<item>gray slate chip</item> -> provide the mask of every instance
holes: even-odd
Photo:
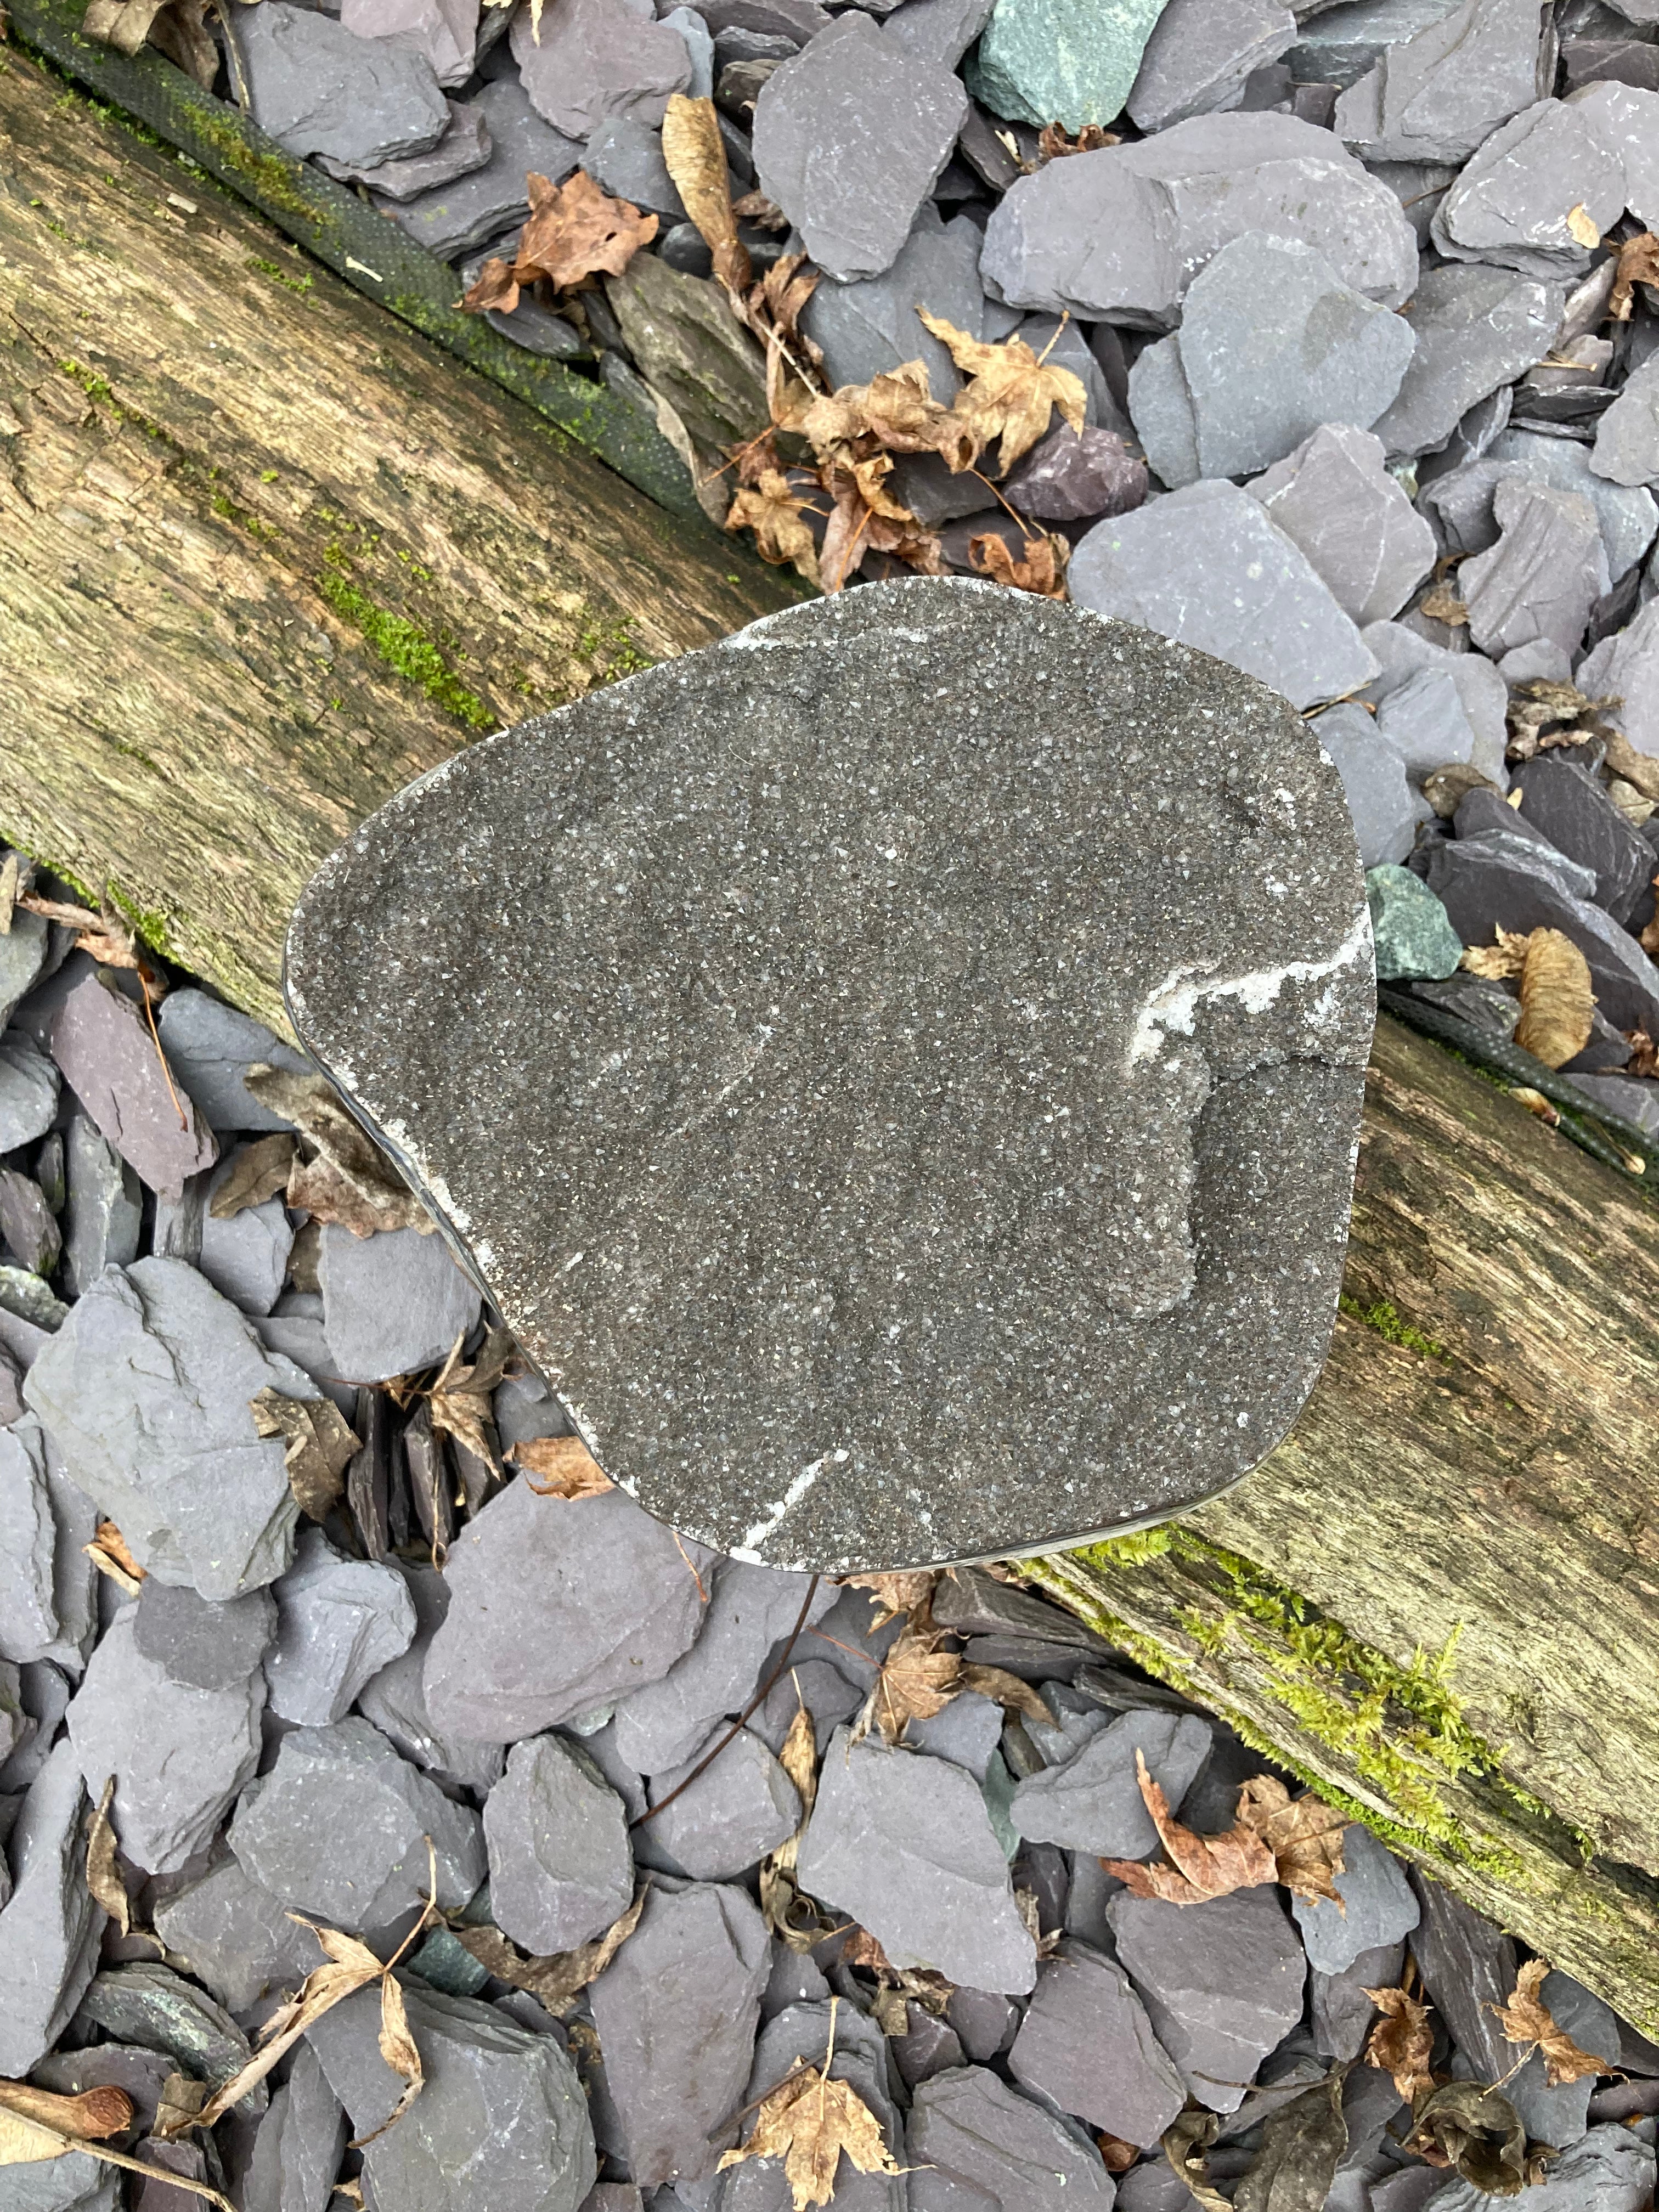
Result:
[[[1476,741],[1472,761],[1502,792],[1509,787],[1505,764],[1507,686],[1496,667],[1481,654],[1462,651],[1452,653],[1401,623],[1389,621],[1367,625],[1363,641],[1382,664],[1382,672],[1360,696],[1377,705],[1422,669],[1442,669],[1451,677]]]
[[[1274,529],[1260,503],[1227,483],[1194,483],[1130,514],[1103,520],[1077,544],[1068,574],[1073,599],[1081,605],[1142,626],[1231,662],[1305,708],[1356,690],[1375,674],[1375,663],[1353,625],[1293,542]]]
[[[1395,401],[1372,426],[1390,456],[1422,454],[1445,442],[1468,410],[1502,385],[1510,383],[1545,356],[1559,319],[1563,287],[1473,264],[1427,268],[1414,292],[1407,315],[1418,343]]]
[[[1036,1986],[1007,2060],[1016,2079],[1060,2108],[1133,2144],[1156,2143],[1186,2103],[1186,2087],[1179,2070],[1158,2043],[1140,2001],[1121,1966],[1085,1945],[1069,1939],[1040,1967]]]
[[[40,979],[46,964],[49,948],[48,925],[44,917],[21,909],[15,909],[9,931],[0,941],[0,1032],[4,1030],[18,1005]],[[2,857],[10,857],[9,848]]]
[[[649,1840],[689,1876],[700,1881],[721,1881],[742,1875],[791,1836],[799,1825],[802,1808],[798,1792],[771,1750],[747,1729],[740,1730],[703,1773],[690,1781],[690,1773],[725,1731],[724,1727],[684,1762],[652,1773],[649,1802],[659,1803],[683,1782],[688,1785],[650,1826]]]
[[[1659,756],[1659,599],[1643,606],[1629,625],[1595,647],[1578,668],[1577,679],[1594,696],[1611,696],[1620,702],[1602,710],[1607,721],[1620,729],[1639,751]]]
[[[415,1608],[405,1580],[392,1565],[345,1558],[318,1527],[310,1525],[299,1537],[294,1565],[274,1586],[278,1620],[276,1647],[264,1663],[272,1711],[283,1719],[309,1726],[325,1726],[343,1717],[368,1682],[408,1649],[417,1626]]]
[[[781,1753],[797,1711],[803,1704],[813,1720],[816,1747],[821,1755],[837,1724],[854,1717],[863,1701],[863,1695],[836,1668],[825,1661],[796,1656],[747,1725],[775,1753]],[[1000,1729],[1000,1708],[997,1708],[997,1728]]]
[[[527,10],[515,14],[509,38],[532,106],[563,136],[586,142],[612,117],[623,116],[647,126],[660,126],[670,95],[685,90],[691,78],[689,50],[678,33],[635,11],[622,0],[562,0],[544,14],[537,40]]]
[[[1458,591],[1467,604],[1471,641],[1493,659],[1539,640],[1552,641],[1571,653],[1579,646],[1593,605],[1609,588],[1608,569],[1598,518],[1589,500],[1578,494],[1509,477],[1496,487],[1492,509],[1502,536],[1492,549],[1465,562],[1458,571]]]
[[[939,62],[896,51],[866,15],[855,13],[844,16],[770,76],[757,100],[753,149],[759,185],[800,230],[808,255],[836,282],[877,276],[894,264],[920,210],[949,159],[968,109],[960,82]]]
[[[663,155],[661,131],[628,116],[613,116],[601,125],[588,141],[580,165],[610,197],[631,204],[641,211],[658,214],[662,228],[685,221],[685,210]]]
[[[264,1352],[247,1321],[195,1270],[177,1260],[150,1258],[106,1273],[79,1299],[70,1319],[36,1358],[25,1382],[24,1395],[63,1451],[70,1478],[116,1522],[140,1564],[166,1583],[192,1583],[202,1596],[220,1601],[272,1580],[289,1564],[298,1511],[285,1472],[282,1440],[258,1438],[248,1401],[267,1386],[289,1397],[314,1401],[318,1388],[287,1359]]]
[[[1109,1857],[1142,1859],[1158,1849],[1158,1836],[1139,1790],[1136,1759],[1138,1751],[1164,1791],[1172,1813],[1178,1813],[1182,1798],[1198,1774],[1212,1748],[1210,1725],[1192,1717],[1149,1712],[1125,1714],[1083,1743],[1070,1759],[1019,1783],[1010,1814],[1016,1830],[1029,1841],[1052,1843]]]
[[[1578,2142],[1586,2135],[1589,2100],[1596,2085],[1594,2077],[1549,2086],[1543,2054],[1534,2049],[1505,2083],[1503,2094],[1510,2100],[1530,2139],[1563,2148]],[[1620,2063],[1620,2032],[1617,2016],[1603,2001],[1570,1977],[1558,1971],[1547,1973],[1538,1994],[1558,2027],[1582,2050],[1602,2059],[1610,2072]]]
[[[1403,1942],[1361,1952],[1352,1965],[1338,1974],[1326,1974],[1310,1967],[1309,1979],[1310,2025],[1316,2049],[1322,2056],[1344,2062],[1358,2058],[1378,2014],[1368,1991],[1373,1988],[1398,1986],[1406,1954]]]
[[[1411,1945],[1427,1994],[1461,2054],[1471,2063],[1480,2080],[1495,2081],[1509,2070],[1518,2053],[1505,2039],[1492,2008],[1504,2006],[1516,1985],[1517,1953],[1512,1940],[1440,1884],[1419,1877],[1413,1881],[1421,1904],[1421,1917]]]
[[[1301,2019],[1306,1966],[1302,1946],[1274,1888],[1261,1886],[1185,1907],[1123,1893],[1112,1899],[1106,1911],[1120,1958],[1139,1990],[1159,2041],[1180,2069],[1195,2100],[1218,2113],[1237,2111],[1261,2060]]]
[[[1561,2160],[1549,2166],[1541,2183],[1528,2197],[1528,2212],[1638,2212],[1652,2197],[1656,2176],[1656,2151],[1625,2124],[1611,2124],[1595,2127],[1567,2149]],[[1434,2196],[1435,2212],[1486,2212],[1491,2200],[1466,2182],[1455,2179]]]
[[[282,0],[239,21],[239,40],[247,69],[254,119],[289,153],[302,156],[323,152],[351,167],[368,167],[395,156],[423,152],[436,145],[449,125],[448,108],[428,61],[400,42],[356,38],[333,17]]]
[[[837,1571],[1033,1542],[1032,1510],[1063,1512],[1073,1533],[1176,1502],[1255,1463],[1298,1411],[1333,1310],[1370,1006],[1367,933],[1335,780],[1280,702],[1214,664],[994,586],[921,580],[814,602],[466,753],[356,835],[301,902],[288,956],[295,1017],[330,1064],[354,1066],[363,1113],[403,1130],[413,1172],[464,1217],[490,1293],[530,1355],[588,1424],[606,1470],[679,1529],[737,1555]],[[1229,635],[1276,620],[1297,659],[1276,672],[1306,698],[1329,696],[1377,672],[1351,623],[1248,494],[1207,485],[1095,529],[1073,562],[1079,599],[1100,583],[1102,534],[1185,525],[1187,568],[1164,579],[1159,610],[1125,609],[1179,629],[1185,600],[1235,579],[1212,497],[1223,500],[1246,605]],[[962,988],[949,944],[988,933],[1010,991],[1059,927],[1097,930],[1103,842],[1124,856],[1109,996],[1067,989],[1042,1037],[976,988],[973,1021],[938,1019]],[[1115,744],[1034,773],[1030,718],[1080,731],[1140,724],[1162,760],[1182,759],[1184,874],[1148,860],[1171,833],[1154,792]],[[463,1054],[407,980],[440,957],[471,1005],[514,995],[514,1048]],[[592,1009],[628,1004],[625,1046],[660,1069],[642,1093],[576,1076],[568,1112],[529,1071],[612,1049]],[[1098,1147],[1141,1146],[1146,1179],[1093,1179],[1054,1199],[1051,1127],[1030,1104],[1034,1066],[1072,1102],[1066,1146],[1080,1176]],[[556,959],[507,975],[472,897],[561,915]],[[1079,872],[1048,874],[1040,919],[1006,868],[1010,809]],[[739,863],[757,922],[734,942],[726,929],[735,824],[762,807],[769,862]],[[841,1269],[855,1247],[861,1288],[795,1326],[799,1284]],[[599,854],[654,824],[629,898],[599,891]],[[951,1196],[977,1151],[994,1152],[996,1227]],[[681,993],[713,958],[737,1013],[684,1019]],[[660,831],[685,744],[697,750],[708,799]],[[623,1686],[613,1675],[581,1703],[480,1724],[495,1740],[577,1714]],[[809,1164],[852,1144],[858,1171],[825,1213]],[[1083,1045],[1141,1072],[1103,1097],[1078,1074]],[[486,1507],[573,1528],[615,1501]],[[581,791],[580,832],[552,841],[526,827]],[[832,963],[776,967],[765,943],[835,945]],[[946,732],[941,693],[986,733],[970,758]],[[1201,975],[1265,973],[1243,996],[1175,976],[1201,957]],[[670,884],[698,919],[664,936],[654,917]],[[988,1320],[968,1341],[939,1319],[963,1297]],[[1279,1198],[1235,1162],[1267,1150]],[[915,828],[863,854],[897,806]],[[1237,830],[1241,778],[1259,811],[1248,842]],[[555,1663],[544,1650],[501,1662],[518,1675]],[[855,1086],[823,1082],[830,1059],[859,1067]],[[939,1121],[941,1050],[957,1105]],[[904,887],[919,870],[933,887],[924,912]],[[1218,1075],[1230,1110],[1196,1111]],[[755,793],[758,763],[797,765]],[[1049,1492],[1030,1479],[1034,1464],[1066,1468]],[[472,1143],[481,1121],[523,1141]],[[854,749],[823,749],[826,715]]]
[[[488,166],[494,149],[482,104],[447,101],[451,120],[443,137],[431,151],[374,165],[372,168],[356,168],[322,155],[317,157],[319,166],[339,181],[368,185],[382,199],[401,204],[434,191]]]
[[[926,2203],[929,2212],[979,2212],[988,2205],[1003,2212],[1053,2212],[1058,2197],[1068,2208],[1093,2207],[1109,2212],[1115,2191],[1097,2153],[1085,2137],[982,2067],[972,2066],[943,2073],[917,2087],[907,2131],[907,2157],[915,2166],[933,2166],[924,2199],[912,2185],[912,2207]]]
[[[362,40],[392,40],[424,56],[441,86],[450,88],[464,85],[475,71],[480,16],[480,0],[343,0],[338,17],[343,27]]]
[[[1575,441],[1540,435],[1518,428],[1504,428],[1495,434],[1485,457],[1494,465],[1589,498],[1600,518],[1610,575],[1615,583],[1651,548],[1659,524],[1659,503],[1646,487],[1615,485],[1597,472],[1593,453]],[[1487,502],[1486,517],[1492,538],[1466,549],[1479,551],[1497,535],[1498,526]]]
[[[105,986],[100,973],[85,977],[71,989],[51,1025],[48,1042],[52,1059],[99,1129],[148,1185],[164,1197],[179,1198],[185,1178],[212,1164],[219,1153],[216,1141],[185,1093],[176,1105],[143,1015],[122,992]]]
[[[46,1448],[39,1422],[26,1415],[0,1431],[0,1656],[10,1662],[32,1662],[49,1656],[61,1632],[55,1601],[55,1565],[58,1535],[48,1485]]]
[[[449,1996],[411,1981],[404,1985],[408,2022],[424,2064],[425,2087],[405,2116],[364,2149],[364,2200],[380,2208],[418,2207],[428,2212],[578,2212],[597,2175],[593,2135],[579,2078],[557,2035],[534,2033],[482,2001]],[[380,1997],[372,1987],[357,1993],[318,2021],[307,2033],[330,2087],[345,2106],[355,2137],[371,2134],[388,2119],[404,2086],[379,2051]]]
[[[236,1857],[228,1855],[198,1880],[179,1888],[155,1907],[155,1928],[168,1948],[228,2011],[237,2014],[251,2010],[267,1992],[296,1988],[323,1960],[316,1938],[291,1917],[286,1905],[248,1876]]]
[[[86,1115],[77,1113],[70,1119],[65,1144],[67,1189],[59,1280],[70,1298],[83,1294],[108,1265],[126,1265],[137,1256],[142,1221],[142,1194],[137,1176]],[[0,1043],[0,1114],[3,1113],[6,1046]]]
[[[1191,276],[1225,243],[1251,229],[1297,240],[1324,257],[1340,281],[1390,307],[1409,298],[1417,283],[1416,239],[1392,190],[1371,179],[1329,131],[1288,115],[1238,113],[1194,118],[1136,143],[1070,156],[1015,183],[994,209],[987,228],[981,275],[992,295],[1018,305],[1159,331],[1170,328]]]
[[[1385,470],[1382,443],[1370,433],[1343,422],[1324,425],[1246,487],[1263,505],[1273,524],[1297,546],[1346,614],[1360,627],[1394,616],[1429,574],[1437,553],[1433,529],[1413,507],[1401,483]]]
[[[1194,280],[1187,293],[1180,331],[1139,357],[1129,375],[1131,411],[1152,470],[1172,488],[1204,477],[1240,476],[1284,459],[1328,422],[1368,426],[1394,401],[1415,344],[1410,325],[1339,279],[1325,258],[1297,240],[1247,231],[1219,248]],[[1175,371],[1161,356],[1174,354]]]
[[[809,1595],[810,1577],[730,1559],[715,1565],[710,1595],[694,1645],[662,1677],[623,1700],[617,1709],[616,1738],[619,1753],[638,1772],[655,1774],[686,1760],[707,1741],[712,1723],[738,1713],[758,1687],[767,1654],[795,1628]],[[827,1614],[838,1593],[833,1583],[820,1582],[805,1615],[808,1625]]]
[[[295,1909],[349,1932],[380,1929],[426,1898],[428,1879],[428,1838],[436,1852],[439,1905],[451,1911],[468,1902],[485,1875],[486,1861],[479,1816],[445,1796],[428,1778],[404,1760],[367,1721],[350,1717],[328,1729],[297,1729],[283,1739],[272,1771],[246,1791],[228,1830],[231,1846],[249,1876]]]
[[[635,1687],[659,1679],[691,1645],[702,1620],[696,1578],[672,1534],[619,1492],[574,1501],[538,1497],[521,1480],[510,1484],[461,1530],[448,1559],[451,1605],[431,1644],[423,1679],[428,1711],[441,1733],[496,1742],[510,1741],[586,1714]]]
[[[324,2075],[313,2050],[302,2042],[287,2081],[273,2094],[269,2108],[259,2123],[244,2189],[242,2212],[325,2212],[349,2130],[342,2106]]]
[[[884,1747],[870,1737],[849,1751],[847,1733],[838,1730],[823,1760],[816,1804],[799,1853],[799,1883],[807,1893],[848,1914],[875,1936],[896,1966],[932,1966],[954,1983],[1022,1993],[1033,1986],[1036,1950],[1014,1905],[1005,1856],[991,1831],[982,1797],[971,1776],[949,1762]]]
[[[25,1032],[12,1029],[0,1041],[0,1151],[11,1152],[39,1139],[51,1127],[57,1111],[60,1082],[58,1068]]]
[[[465,114],[476,115],[490,143],[489,157],[483,166],[403,200],[386,197],[377,203],[404,231],[441,260],[451,260],[496,240],[528,215],[526,173],[534,172],[561,185],[580,164],[582,141],[556,131],[536,112],[517,74],[486,82],[471,100],[459,104]]]
[[[914,58],[930,60],[945,68],[954,70],[982,32],[991,15],[994,0],[906,0],[902,8],[895,9],[882,26],[888,44]]]
[[[167,2055],[137,2045],[102,2043],[81,2051],[53,2051],[33,2069],[31,2078],[41,2087],[65,2094],[77,2095],[92,2087],[115,2087],[122,2089],[132,2099],[134,2128],[145,2134],[154,2127],[165,2081],[173,2068]]]
[[[1297,39],[1297,16],[1279,0],[1167,0],[1144,50],[1139,71],[1127,104],[1130,118],[1143,133],[1155,132],[1192,116],[1237,106],[1251,72],[1277,60]]]
[[[77,2030],[83,2033],[88,2023],[101,2027],[112,2039],[166,2053],[186,2074],[216,2087],[240,2071],[252,2056],[248,2039],[226,2010],[167,1966],[148,1960],[104,1968],[92,1979],[76,2014]],[[264,2112],[269,2099],[263,2081],[250,2090],[237,2109],[246,2115]]]
[[[1650,887],[1655,869],[1653,849],[1615,806],[1601,781],[1570,759],[1546,755],[1525,764],[1516,779],[1523,789],[1518,813],[1568,857],[1596,872],[1595,901],[1627,927]]]
[[[442,1361],[479,1319],[479,1295],[453,1259],[441,1237],[411,1227],[360,1237],[336,1223],[323,1225],[318,1271],[324,1302],[324,1330],[339,1377],[362,1384],[384,1380]]]
[[[211,1169],[191,1177],[177,1203],[163,1200],[157,1204],[152,1242],[154,1253],[187,1261],[240,1310],[252,1317],[269,1316],[283,1292],[295,1232],[280,1194],[225,1218],[214,1218],[211,1201],[234,1169],[244,1147],[239,1146]]]
[[[1112,430],[1086,425],[1080,434],[1060,421],[1017,465],[1004,481],[1005,495],[1022,513],[1044,520],[1078,521],[1130,512],[1144,502],[1151,483],[1146,463],[1131,453],[1122,436]]]
[[[1599,476],[1624,486],[1652,485],[1659,482],[1659,355],[1655,355],[1634,371],[1613,403],[1600,417],[1591,459],[1591,466]]]
[[[276,1631],[276,1609],[270,1594],[264,1589],[219,1604],[205,1601],[188,1586],[164,1584],[152,1576],[143,1585],[132,1613],[134,1649],[139,1657],[161,1668],[172,1681],[210,1692],[241,1686],[258,1670]]]
[[[187,1091],[209,1127],[216,1131],[271,1133],[292,1127],[247,1091],[243,1079],[251,1066],[267,1065],[301,1077],[314,1073],[311,1060],[257,1020],[199,988],[185,987],[167,993],[157,1010],[157,1028],[176,1082]]]
[[[1003,1725],[1002,1709],[991,1699],[972,1691],[960,1691],[937,1716],[910,1720],[903,1740],[914,1749],[954,1762],[982,1784],[992,1753],[996,1749]]]
[[[0,2203],[6,2212],[118,2212],[124,2203],[121,2172],[84,2153],[72,2152],[55,2160],[7,2167],[0,2176]]]
[[[10,1900],[0,1912],[0,1984],[7,1996],[0,2014],[0,2071],[11,2079],[21,2078],[58,2039],[94,1976],[106,1917],[85,1887],[85,1792],[74,1747],[64,1741],[45,1759],[17,1815],[7,1847],[14,1881]]]
[[[601,1779],[584,1752],[555,1733],[518,1742],[484,1807],[483,1830],[489,1860],[491,1917],[502,1932],[533,1955],[550,1955],[570,1949],[605,1931],[627,1910],[634,1893],[626,1808],[615,1790]]]
[[[134,1864],[154,1875],[176,1871],[210,1844],[233,1801],[254,1773],[260,1755],[264,1684],[256,1671],[223,1689],[204,1689],[174,1680],[161,1666],[141,1656],[135,1644],[133,1609],[126,1609],[109,1626],[94,1652],[68,1713],[68,1729],[90,1795],[96,1801],[112,1774],[117,1784],[111,1814],[121,1850]]]
[[[403,1575],[415,1608],[417,1632],[406,1650],[364,1685],[357,1698],[358,1710],[391,1741],[403,1756],[443,1780],[488,1791],[501,1776],[506,1754],[501,1744],[444,1735],[434,1727],[426,1705],[423,1680],[427,1655],[449,1604],[450,1587],[446,1574],[430,1566],[394,1559],[389,1561]]]
[[[959,215],[945,224],[931,202],[924,202],[908,236],[890,265],[879,275],[840,284],[827,278],[817,284],[800,316],[800,328],[823,350],[823,374],[831,389],[866,381],[917,358],[926,365],[931,396],[948,404],[962,382],[949,350],[920,322],[918,307],[981,338],[986,303],[977,274],[982,234],[969,218]],[[923,9],[953,0],[907,0],[884,36]]]
[[[1421,1915],[1418,1899],[1398,1862],[1366,1828],[1355,1823],[1343,1832],[1344,1872],[1333,1879],[1344,1905],[1292,1897],[1291,1911],[1301,1933],[1310,1966],[1327,1977],[1343,1973],[1366,1951],[1394,1944],[1416,1929]]]
[[[1659,99],[1605,84],[1570,102],[1546,99],[1525,108],[1485,141],[1436,210],[1431,234],[1441,252],[1455,258],[1487,261],[1534,275],[1580,274],[1589,266],[1589,252],[1568,228],[1568,210],[1580,207],[1598,231],[1616,224],[1626,204],[1626,167],[1616,121],[1620,107],[1650,105],[1659,127]]]
[[[697,1885],[674,1891],[653,1883],[635,1930],[590,1990],[592,2017],[604,2053],[606,2082],[622,2122],[632,2179],[644,2189],[681,2179],[696,2183],[714,2175],[719,2153],[709,2135],[745,2098],[762,1994],[769,1976],[769,1940],[758,1911],[744,1892],[732,1887]]]
[[[1547,89],[1539,14],[1530,0],[1462,0],[1462,3],[1399,44],[1389,46],[1375,65],[1338,99],[1334,124],[1335,133],[1368,161],[1461,163],[1497,129]]]

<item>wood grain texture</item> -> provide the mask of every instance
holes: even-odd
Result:
[[[6,688],[0,815],[5,833],[94,893],[108,883],[165,951],[277,1023],[282,930],[300,885],[359,817],[470,736],[566,702],[607,678],[720,636],[794,596],[788,586],[702,523],[666,515],[520,405],[343,285],[210,183],[105,118],[13,50],[0,76],[0,657]]]

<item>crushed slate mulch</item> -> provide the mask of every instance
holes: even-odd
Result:
[[[33,890],[22,868],[3,950],[4,1267],[0,1267],[0,2212],[172,2212],[209,2199],[248,2212],[322,2212],[330,2203],[509,2212],[769,2212],[826,2203],[868,2212],[1049,2212],[1064,2205],[1460,2212],[1523,2189],[1540,2212],[1641,2212],[1653,2193],[1659,2052],[1572,1978],[1553,1971],[1071,1617],[1004,1574],[977,1568],[836,1583],[719,1557],[654,1522],[601,1474],[396,1177],[299,1054],[205,991],[170,977],[120,927]],[[64,2156],[15,2144],[18,2098]]]

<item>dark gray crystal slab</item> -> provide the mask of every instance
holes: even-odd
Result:
[[[801,606],[467,750],[390,801],[326,863],[303,896],[289,934],[287,991],[297,1030],[410,1171],[610,1474],[661,1518],[726,1552],[773,1565],[843,1571],[1043,1547],[1180,1510],[1251,1468],[1291,1426],[1322,1364],[1337,1298],[1373,1002],[1369,913],[1339,779],[1284,700],[1232,667],[1130,626],[968,580],[914,580]]]

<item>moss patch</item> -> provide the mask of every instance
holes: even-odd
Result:
[[[1346,1291],[1338,1299],[1340,1310],[1393,1344],[1449,1364],[1452,1356],[1446,1347],[1402,1318],[1390,1301],[1382,1299],[1367,1307]]]
[[[455,675],[434,640],[415,623],[379,606],[359,587],[332,568],[324,569],[314,580],[320,594],[337,614],[357,628],[380,659],[454,719],[475,731],[491,731],[498,726],[498,716]]]

